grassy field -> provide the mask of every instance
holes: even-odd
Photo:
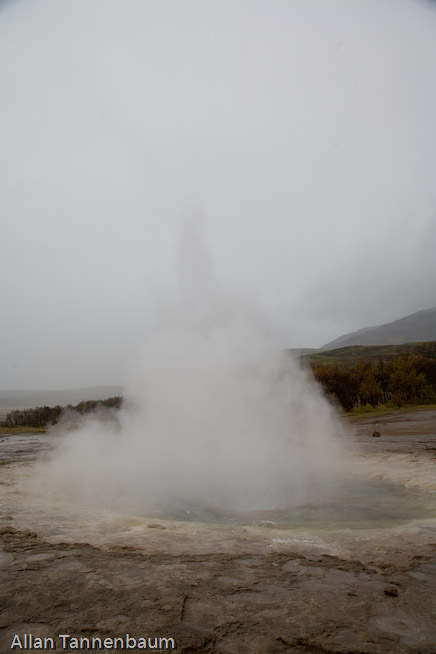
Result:
[[[394,405],[379,405],[375,408],[373,408],[369,405],[356,407],[349,412],[344,412],[343,415],[351,418],[364,416],[366,415],[370,416],[372,415],[376,416],[396,412],[405,412],[413,410],[413,411],[436,410],[436,402],[431,404],[408,405],[400,408]]]
[[[47,428],[43,427],[18,426],[16,427],[7,427],[0,424],[0,434],[16,434],[45,433]]]
[[[325,365],[336,365],[346,367],[352,367],[361,362],[375,361],[390,361],[401,354],[406,356],[415,352],[420,343],[406,343],[408,344],[373,346],[351,346],[325,351],[319,351],[301,357],[302,361],[316,366]]]

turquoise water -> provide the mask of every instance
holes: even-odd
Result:
[[[333,493],[325,500],[300,506],[277,510],[247,511],[222,511],[218,508],[206,508],[190,504],[171,509],[162,507],[155,514],[162,519],[174,519],[188,522],[193,521],[285,529],[302,528],[324,529],[341,528],[357,529],[384,528],[402,524],[415,520],[436,518],[436,493],[419,489],[409,489],[402,485],[383,481],[361,480],[347,480],[337,485]]]
[[[417,488],[410,488],[392,482],[358,478],[348,478],[336,483],[322,499],[312,503],[280,509],[240,511],[222,510],[218,507],[211,507],[173,501],[170,506],[155,507],[154,511],[148,511],[143,517],[188,522],[196,522],[283,529],[303,528],[316,530],[345,529],[368,529],[387,528],[406,524],[415,520],[436,519],[436,492]],[[6,464],[3,468],[3,474],[11,464],[16,473],[16,479],[3,488],[9,490],[8,498],[0,497],[2,507],[6,512],[7,504],[11,503],[7,511],[15,515],[26,512],[26,504],[22,504],[23,499],[19,493],[14,492],[14,488],[19,489],[20,481],[19,469],[22,462],[30,474],[28,466],[43,453],[51,449],[54,440],[51,435],[29,435],[3,436],[0,440],[0,463]],[[31,496],[27,511],[42,516],[47,514],[54,522],[62,523],[69,519],[62,514],[67,510],[68,503],[61,502],[61,498],[51,498],[47,505],[47,498]],[[137,516],[140,511],[135,510]]]

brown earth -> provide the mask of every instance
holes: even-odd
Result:
[[[247,527],[173,523],[169,521],[148,522],[144,525],[141,546],[109,542],[103,535],[99,543],[64,542],[14,526],[14,516],[4,516],[0,526],[0,653],[30,650],[9,649],[14,634],[56,638],[57,633],[79,637],[134,636],[174,638],[177,653],[201,652],[271,654],[275,653],[314,654],[334,653],[349,654],[408,653],[430,654],[436,651],[436,517],[387,528],[306,534]],[[430,488],[432,475],[436,489],[436,411],[418,411],[352,420],[362,449],[361,459],[379,477],[406,478]],[[375,422],[381,437],[372,438]],[[57,651],[64,651],[58,638]]]

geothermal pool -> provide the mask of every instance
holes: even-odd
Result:
[[[92,502],[83,498],[79,501],[61,490],[54,495],[31,484],[36,463],[48,455],[63,434],[7,435],[0,438],[0,461],[3,481],[0,485],[0,506],[3,515],[14,527],[34,530],[48,538],[95,542],[124,540],[140,545],[151,523],[163,529],[174,528],[183,531],[208,525],[259,529],[272,538],[279,532],[283,538],[304,533],[315,540],[336,532],[383,530],[416,524],[423,521],[436,521],[436,481],[432,488],[432,470],[419,471],[415,453],[379,453],[367,450],[381,445],[369,436],[370,428],[366,428],[363,420],[360,454],[355,452],[343,474],[331,484],[322,498],[315,501],[279,509],[240,511],[223,510],[217,507],[188,503],[170,506],[158,505],[148,511],[124,507],[122,497],[113,503]],[[392,438],[385,437],[384,446],[392,448]],[[403,477],[397,478],[399,465],[403,473]],[[408,476],[404,477],[408,465]]]
[[[268,510],[230,513],[216,509],[208,509],[191,505],[174,510],[160,510],[162,517],[177,520],[227,524],[283,529],[310,528],[317,530],[340,529],[369,529],[399,525],[410,521],[436,517],[436,492],[431,490],[411,489],[399,484],[385,481],[357,479],[344,479],[335,485],[328,499],[279,510]]]

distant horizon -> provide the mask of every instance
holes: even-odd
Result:
[[[0,389],[0,393],[11,392],[42,392],[46,391],[55,392],[62,392],[75,391],[96,389],[103,388],[123,388],[122,384],[94,384],[89,386],[67,387],[57,389],[51,388],[43,388],[39,389],[35,388],[14,388]]]

